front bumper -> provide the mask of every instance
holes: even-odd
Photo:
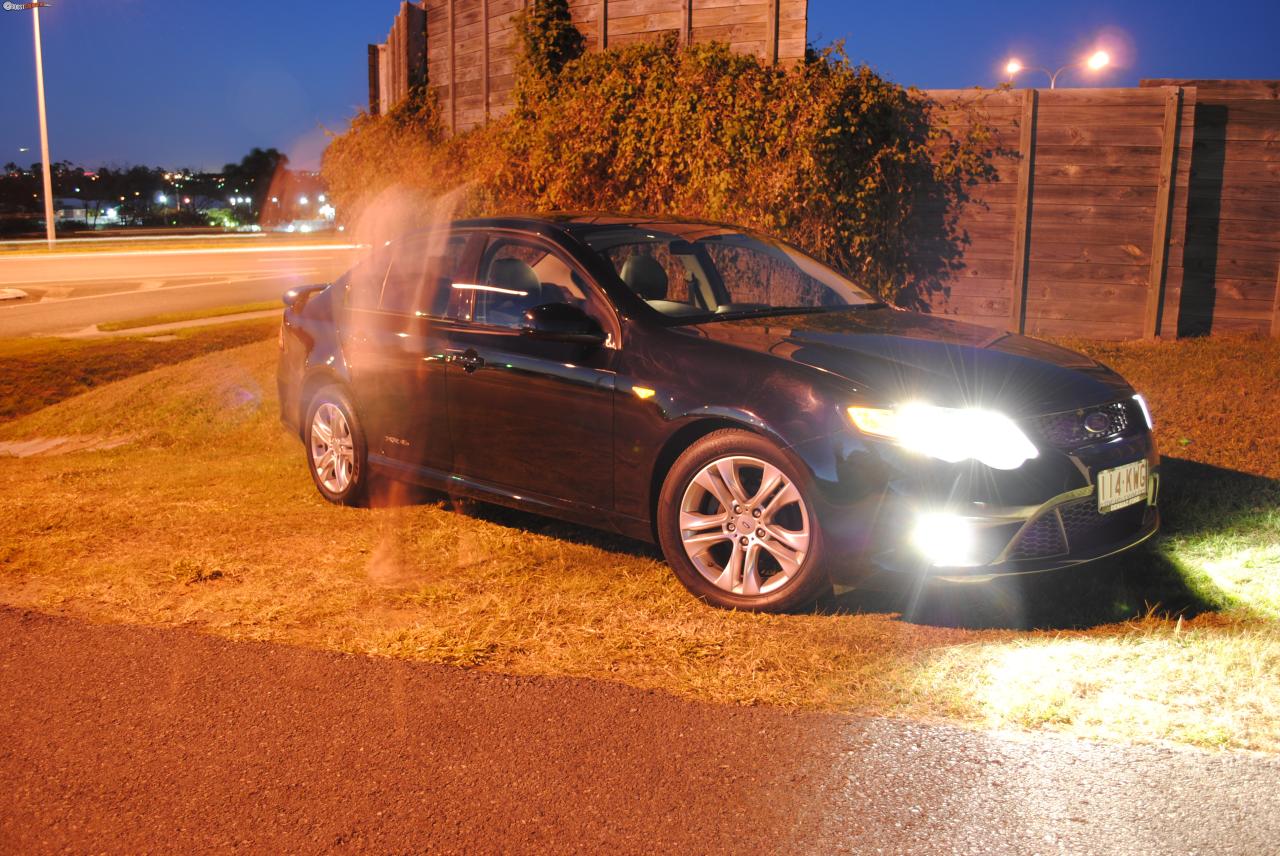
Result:
[[[873,450],[885,478],[878,490],[868,489],[844,507],[829,506],[823,516],[824,532],[831,532],[843,558],[832,563],[833,582],[855,585],[870,573],[883,572],[973,580],[997,576],[1049,571],[1086,563],[1133,548],[1158,532],[1159,461],[1150,432],[1142,431],[1076,449],[1041,448],[1041,455],[1017,470],[996,472],[971,462],[954,465],[909,456],[887,446]],[[1097,474],[1139,460],[1147,460],[1148,480],[1146,496],[1134,504],[1103,514],[1097,508]],[[932,536],[926,518],[939,516],[968,535],[970,544],[954,565],[926,556],[919,546],[918,528],[928,538],[945,541],[946,531]],[[849,472],[867,472],[871,456],[850,457]]]
[[[875,570],[952,578],[977,578],[1051,571],[1087,563],[1131,549],[1152,537],[1159,529],[1160,519],[1158,507],[1159,473],[1151,473],[1146,500],[1103,515],[1097,511],[1094,485],[1061,494],[1037,507],[986,509],[981,513],[956,515],[975,530],[975,562],[954,566],[929,564],[905,543],[872,555],[869,562]]]

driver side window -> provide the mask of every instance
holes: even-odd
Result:
[[[567,303],[590,311],[587,290],[584,283],[565,260],[555,253],[536,244],[515,239],[498,239],[489,246],[482,260],[478,283],[467,287],[475,292],[471,320],[483,325],[520,328],[525,310],[546,303]]]

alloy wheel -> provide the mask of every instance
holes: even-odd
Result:
[[[704,578],[723,591],[744,596],[759,596],[779,590],[799,574],[810,546],[810,515],[799,489],[778,467],[758,458],[736,455],[716,459],[702,468],[686,486],[680,508],[679,530],[682,544],[688,558]]]
[[[326,401],[317,408],[312,420],[310,435],[310,448],[312,464],[319,480],[325,489],[336,495],[346,491],[355,474],[355,445],[347,418],[338,406]]]

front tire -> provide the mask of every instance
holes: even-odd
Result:
[[[369,478],[366,437],[348,393],[340,386],[330,385],[319,390],[310,401],[306,415],[304,439],[309,467],[313,480],[322,496],[332,503],[351,506],[365,505],[368,497]]]
[[[656,512],[659,541],[669,564],[689,591],[712,605],[749,611],[784,612],[805,608],[831,589],[823,564],[823,540],[812,497],[812,484],[804,470],[768,440],[748,432],[732,429],[713,432],[694,443],[675,461],[663,484]]]

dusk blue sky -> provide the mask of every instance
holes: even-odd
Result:
[[[216,168],[257,146],[275,146],[289,153],[297,166],[314,167],[324,146],[324,129],[340,130],[367,99],[366,43],[383,40],[398,6],[397,0],[351,0],[347,2],[144,0],[57,0],[42,13],[53,159],[91,166],[142,164],[170,167]],[[1134,85],[1143,77],[1280,78],[1280,2],[1092,2],[874,3],[810,0],[809,37],[819,45],[843,38],[850,56],[903,85],[948,88],[998,84],[1004,59],[1014,53],[1025,63],[1056,66],[1076,58],[1101,36],[1120,43],[1123,65],[1096,79],[1065,75],[1061,85]],[[0,12],[0,160],[28,164],[39,159],[30,12]],[[1032,76],[1027,83],[1045,85],[1043,78]]]

